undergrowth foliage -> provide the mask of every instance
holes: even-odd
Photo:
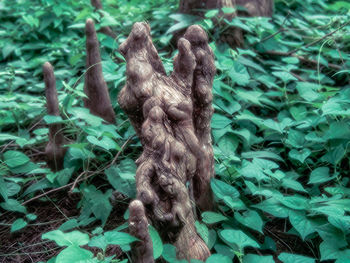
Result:
[[[104,11],[94,12],[88,0],[75,1],[38,0],[34,1],[0,1],[0,152],[0,226],[15,234],[24,230],[27,226],[46,219],[38,218],[31,206],[32,200],[50,200],[50,191],[65,191],[79,196],[80,214],[73,218],[67,218],[59,228],[46,233],[38,233],[45,240],[51,240],[64,250],[47,262],[111,262],[128,261],[129,244],[136,239],[125,233],[126,223],[122,224],[110,231],[103,230],[111,220],[109,216],[113,208],[135,196],[135,160],[140,153],[141,146],[129,122],[117,104],[116,96],[125,82],[125,63],[117,50],[119,45],[127,36],[133,23],[145,20],[151,24],[153,38],[167,71],[171,71],[175,48],[171,38],[174,31],[185,28],[191,24],[200,24],[207,30],[216,59],[217,74],[213,88],[215,113],[212,120],[212,131],[216,165],[216,178],[210,183],[217,202],[217,211],[202,213],[196,224],[197,230],[214,254],[206,262],[307,262],[350,262],[350,186],[349,182],[350,100],[350,4],[346,1],[307,0],[275,1],[275,13],[272,18],[258,18],[236,17],[231,21],[215,21],[218,10],[207,10],[203,18],[176,13],[178,1],[125,0],[104,2]],[[83,107],[84,45],[84,20],[89,17],[95,19],[97,28],[109,25],[117,35],[116,39],[99,33],[103,70],[117,118],[117,125],[106,124]],[[48,139],[47,123],[62,122],[68,143],[64,170],[54,173],[47,168],[42,155]],[[62,118],[45,114],[44,95],[41,66],[46,60],[54,64]],[[245,30],[245,46],[234,50],[220,40],[220,35],[232,25]],[[161,241],[155,229],[150,226],[155,258],[162,258],[168,262],[175,262],[175,248]],[[106,254],[107,246],[118,245],[126,254],[118,259]],[[128,216],[127,211],[119,216],[125,223]],[[232,9],[226,9],[222,12],[231,13]]]

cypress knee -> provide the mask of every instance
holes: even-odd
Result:
[[[213,53],[208,44],[207,34],[200,26],[190,26],[183,38],[179,38],[178,45],[179,52],[174,59],[174,71],[170,76],[166,75],[164,68],[151,39],[149,25],[145,23],[135,23],[129,36],[120,47],[121,54],[125,57],[127,64],[127,83],[118,96],[118,101],[122,109],[126,112],[140,139],[143,146],[143,152],[136,162],[138,166],[136,173],[137,198],[141,201],[146,211],[147,216],[158,230],[164,242],[174,244],[177,248],[178,258],[205,260],[211,253],[196,231],[195,224],[195,218],[191,203],[191,187],[198,208],[205,210],[211,209],[213,202],[210,187],[210,180],[214,175],[214,165],[210,131],[210,122],[213,111],[212,104],[212,86],[215,70]]]
[[[91,113],[100,117],[109,123],[115,123],[115,114],[111,102],[108,90],[108,88],[103,76],[102,69],[100,53],[99,48],[99,43],[97,37],[93,20],[87,19],[85,28],[86,32],[86,71],[85,76],[84,91],[88,98],[84,99],[84,106],[90,109]]]
[[[63,169],[63,163],[65,154],[67,149],[62,146],[65,142],[62,130],[61,124],[57,123],[49,124],[49,141],[45,149],[45,154],[47,161],[48,166],[54,171],[57,171]],[[47,61],[43,66],[43,74],[45,85],[45,89],[47,112],[48,115],[60,116],[58,100],[54,71],[52,65]]]

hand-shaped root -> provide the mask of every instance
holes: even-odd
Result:
[[[186,35],[178,41],[179,54],[174,58],[174,71],[170,76],[166,75],[164,68],[151,39],[149,25],[145,23],[135,23],[129,37],[120,47],[120,51],[127,61],[127,81],[126,85],[119,94],[118,101],[121,107],[128,115],[144,147],[144,151],[137,161],[138,167],[136,174],[137,198],[145,205],[147,213],[152,222],[159,230],[164,242],[169,242],[177,245],[179,257],[188,259],[193,258],[204,260],[210,255],[208,248],[196,232],[194,224],[194,216],[189,195],[188,182],[195,179],[198,184],[197,200],[211,202],[211,195],[209,181],[213,174],[213,166],[210,130],[210,121],[213,110],[211,106],[212,96],[211,87],[215,71],[213,54],[207,43],[207,34],[198,26],[193,26],[188,29]],[[211,204],[197,204],[202,208]],[[207,197],[200,198],[200,192]]]

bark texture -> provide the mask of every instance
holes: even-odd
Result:
[[[148,225],[148,221],[146,216],[144,207],[141,201],[135,200],[130,203],[129,208],[129,233],[140,240],[131,244],[132,254],[132,258],[133,262],[138,263],[154,263],[153,252],[153,246],[152,241],[149,234]]]
[[[168,77],[151,39],[149,25],[145,23],[135,23],[128,38],[120,47],[120,51],[127,61],[127,80],[126,85],[119,94],[118,101],[121,107],[127,114],[139,137],[144,148],[143,152],[136,162],[138,166],[136,177],[137,197],[146,208],[146,213],[160,233],[164,242],[172,243],[178,248],[178,258],[205,260],[210,254],[208,247],[196,232],[189,188],[193,187],[194,197],[199,208],[203,210],[211,209],[213,202],[210,187],[210,179],[214,174],[213,152],[211,144],[210,127],[210,122],[213,111],[211,89],[215,71],[213,52],[208,45],[208,40],[205,32],[200,26],[191,26],[177,43],[179,52],[174,61],[174,72]]]
[[[105,27],[101,27],[99,31],[100,32],[113,38],[117,38],[117,36],[109,26],[103,26]],[[103,8],[101,1],[102,0],[90,0],[91,5],[95,8],[95,11],[102,10]]]
[[[49,124],[49,141],[45,149],[45,153],[47,160],[48,165],[53,171],[57,171],[63,169],[64,156],[67,149],[62,146],[65,142],[62,130],[61,124],[53,123],[55,124]],[[47,114],[49,115],[60,116],[58,100],[54,71],[52,65],[47,61],[43,66],[43,73],[45,85],[45,91],[47,106]]]
[[[108,88],[103,76],[102,69],[100,53],[99,48],[99,44],[95,30],[94,23],[91,19],[87,19],[85,28],[86,32],[86,69],[85,78],[84,91],[88,98],[84,99],[84,103],[85,107],[89,108],[92,114],[96,115],[102,118],[107,122],[111,123],[115,123],[115,114],[111,102],[108,90]]]

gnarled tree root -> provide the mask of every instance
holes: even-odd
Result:
[[[127,61],[127,80],[126,85],[119,94],[118,101],[121,107],[127,114],[139,137],[144,148],[143,153],[136,162],[138,166],[136,177],[137,197],[145,207],[147,216],[158,230],[164,242],[176,245],[179,258],[204,260],[210,255],[210,251],[195,229],[195,220],[191,204],[188,183],[192,182],[194,197],[199,208],[205,210],[212,208],[212,194],[210,188],[210,179],[214,174],[214,166],[210,132],[210,120],[213,112],[211,88],[215,72],[213,53],[208,45],[207,35],[200,26],[191,26],[186,32],[185,36],[178,41],[179,52],[174,61],[174,72],[168,77],[151,39],[149,25],[145,23],[135,23],[128,38],[120,47],[120,51]]]

